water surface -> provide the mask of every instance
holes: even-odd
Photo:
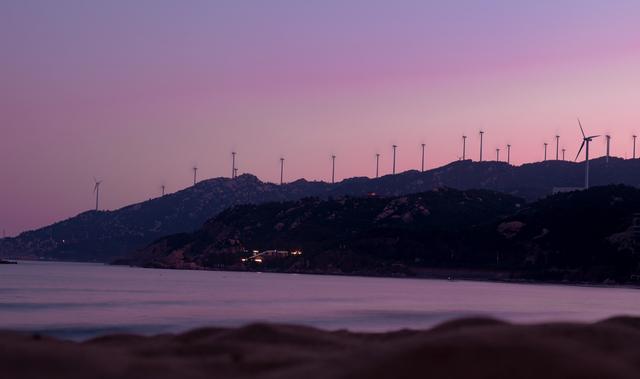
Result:
[[[426,328],[455,317],[483,315],[519,322],[534,322],[559,320],[594,321],[614,315],[640,315],[640,289],[541,285],[528,285],[481,282],[254,273],[147,269],[84,263],[40,262],[21,262],[17,265],[0,265],[0,328],[40,332],[66,338],[81,339],[112,332],[131,332],[148,334],[181,331],[201,326],[235,326],[257,321],[304,324],[327,329],[348,329],[360,331],[385,331],[403,328]]]

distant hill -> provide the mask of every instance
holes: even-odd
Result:
[[[17,258],[21,257],[60,260],[99,261],[108,262],[152,241],[162,236],[197,229],[208,219],[234,204],[255,203],[295,199],[324,191],[329,186],[325,183],[300,181],[282,186],[261,182],[253,175],[242,175],[234,180],[223,178],[206,180],[184,190],[113,211],[88,211],[71,218],[34,231],[25,232],[15,238],[0,239],[0,256]]]
[[[219,178],[206,180],[179,192],[112,211],[89,211],[68,219],[15,237],[0,239],[0,258],[35,258],[61,260],[110,261],[168,234],[194,231],[206,221],[233,205],[297,200],[306,197],[368,196],[374,193],[378,196],[397,196],[428,191],[435,188],[447,187],[459,189],[484,189],[503,192],[531,201],[549,195],[555,187],[579,187],[584,182],[584,164],[565,161],[551,161],[515,166],[500,162],[473,162],[468,160],[454,162],[445,166],[424,172],[412,171],[371,179],[362,177],[348,179],[335,184],[300,180],[280,186],[262,182],[252,175],[243,175],[235,179]],[[591,185],[622,184],[640,187],[640,159],[630,160],[600,158],[591,162]]]
[[[430,270],[490,270],[505,279],[531,279],[579,282],[634,282],[640,280],[640,216],[633,215],[640,210],[640,190],[626,186],[608,186],[556,195],[528,204],[516,197],[491,191],[442,189],[418,194],[387,198],[345,198],[326,200],[312,198],[291,202],[236,206],[221,213],[194,233],[173,235],[159,240],[140,250],[127,263],[146,267],[249,270],[254,269],[290,272],[383,275],[419,275]],[[241,258],[250,258],[254,250],[303,251],[301,256],[264,257],[262,262],[242,262]],[[639,225],[634,227],[634,217]]]
[[[446,259],[452,254],[461,254],[457,245],[439,245],[439,241],[462,241],[469,238],[468,245],[479,236],[468,232],[479,225],[490,224],[514,213],[524,200],[509,195],[483,190],[460,191],[451,189],[437,189],[429,192],[399,197],[351,197],[328,200],[309,198],[291,202],[236,206],[225,211],[206,223],[202,229],[192,234],[180,234],[163,238],[138,251],[133,263],[149,267],[179,267],[204,268],[230,264],[237,267],[243,252],[271,250],[304,250],[305,258],[312,257],[314,270],[343,269],[342,264],[369,268],[361,259],[377,258],[398,261],[428,256],[416,253],[425,249],[430,249],[430,264]]]

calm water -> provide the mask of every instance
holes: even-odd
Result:
[[[382,331],[403,328],[425,328],[454,317],[485,315],[520,322],[534,322],[552,320],[574,320],[591,321],[621,314],[640,315],[640,290],[633,289],[487,283],[475,282],[322,276],[252,273],[159,270],[76,263],[22,262],[17,265],[0,265],[0,328],[41,332],[67,338],[80,339],[111,332],[159,333],[180,331],[203,325],[232,326],[258,321],[305,324],[328,329],[345,328],[366,331]]]

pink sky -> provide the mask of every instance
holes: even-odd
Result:
[[[485,129],[485,157],[495,157],[495,149],[512,143],[515,164],[543,159],[543,143],[559,133],[571,159],[580,144],[575,118],[580,115],[589,133],[612,133],[612,153],[623,157],[631,155],[631,134],[640,131],[640,4],[636,1],[458,1],[446,2],[406,1],[111,1],[107,2],[7,0],[0,3],[0,131],[0,227],[10,235],[75,215],[93,206],[93,176],[104,179],[102,203],[106,210],[158,196],[162,182],[170,192],[190,186],[192,165],[199,165],[200,179],[230,175],[230,151],[237,150],[240,173],[250,172],[267,181],[277,181],[279,156],[286,157],[286,181],[300,178],[330,180],[330,154],[337,154],[337,178],[374,174],[374,153],[382,153],[382,172],[390,171],[391,144],[397,144],[399,170],[419,168],[419,144],[427,143],[427,167],[439,166],[459,158],[462,133],[469,135],[468,155],[478,158],[478,129]],[[593,151],[596,156],[604,153],[604,141],[595,141]]]

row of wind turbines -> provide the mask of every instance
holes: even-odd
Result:
[[[586,136],[580,120],[578,118],[578,123],[583,139],[575,159],[576,162],[584,148],[585,152],[585,183],[584,188],[589,188],[589,145],[593,140],[601,135]],[[560,149],[560,136],[555,134],[555,160],[560,160],[560,152],[562,152],[562,160],[565,160],[566,148]],[[99,200],[101,180],[94,178],[95,184],[94,188],[95,198],[95,211],[99,210]],[[238,177],[238,169],[236,166],[236,157],[237,153],[234,150],[231,154],[232,158],[231,178],[234,179]],[[391,174],[396,175],[396,154],[398,145],[392,144],[392,167]],[[462,135],[462,153],[460,160],[467,160],[467,135]],[[480,129],[479,134],[480,149],[479,150],[479,162],[483,162],[483,145],[484,131]],[[421,142],[421,172],[425,172],[425,152],[426,144]],[[375,178],[379,178],[380,168],[379,166],[381,154],[375,153]],[[332,169],[331,178],[331,183],[335,184],[335,171],[336,155],[332,153],[331,158]],[[284,184],[284,167],[285,157],[280,157],[280,185]],[[605,135],[606,141],[606,158],[609,159],[610,155],[610,147],[611,135]],[[511,144],[507,144],[506,147],[507,154],[505,163],[510,164],[511,154]],[[198,167],[193,165],[193,185],[195,186],[198,181],[197,177]],[[636,159],[636,143],[637,135],[633,134],[633,159]],[[548,142],[544,142],[544,161],[547,161]],[[496,161],[500,161],[501,148],[496,148]],[[161,196],[165,196],[166,185],[162,184],[160,188],[161,190]]]

